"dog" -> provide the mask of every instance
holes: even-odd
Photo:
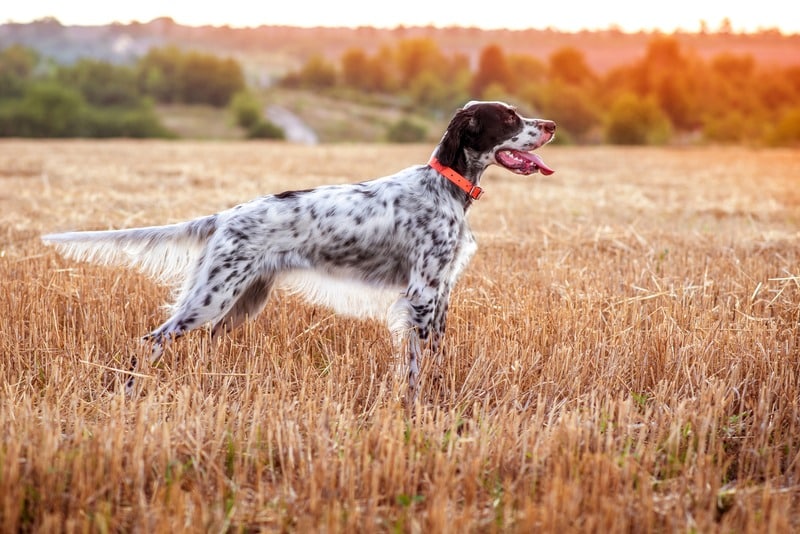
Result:
[[[473,202],[481,198],[480,178],[489,165],[498,165],[520,175],[554,173],[533,151],[552,140],[557,126],[553,121],[523,117],[515,108],[502,102],[472,101],[456,111],[427,164],[413,166],[389,176],[355,184],[326,186],[267,195],[213,215],[171,225],[104,231],[69,232],[44,235],[41,239],[71,258],[105,264],[129,264],[173,283],[178,290],[170,318],[143,338],[152,344],[151,364],[160,359],[167,342],[199,327],[210,324],[212,337],[228,331],[259,314],[275,286],[297,292],[311,301],[354,316],[383,316],[407,370],[408,400],[416,399],[423,349],[439,355],[452,288],[478,247],[465,217]],[[125,386],[129,392],[134,384],[132,373]],[[133,358],[131,370],[137,369],[137,359]]]

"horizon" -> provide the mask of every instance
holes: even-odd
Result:
[[[508,0],[502,10],[486,11],[453,10],[444,5],[417,0],[406,0],[402,14],[364,9],[359,2],[344,0],[334,6],[324,3],[301,1],[279,6],[251,5],[242,0],[230,0],[222,7],[215,5],[195,5],[180,1],[174,2],[167,8],[154,0],[143,0],[134,4],[109,4],[98,7],[94,2],[78,1],[66,5],[52,0],[33,0],[26,3],[6,6],[3,23],[29,23],[53,17],[65,26],[101,26],[115,24],[147,23],[160,18],[170,18],[177,24],[196,27],[207,26],[242,28],[273,26],[344,28],[372,27],[382,29],[391,29],[399,27],[476,28],[487,30],[553,30],[567,32],[617,30],[627,33],[650,32],[715,32],[725,27],[736,34],[775,30],[787,35],[800,33],[800,18],[784,17],[781,21],[782,1],[764,0],[757,4],[731,5],[715,2],[696,3],[689,0],[676,0],[666,7],[656,7],[645,12],[637,9],[638,3],[621,0],[607,2],[600,6],[569,0],[534,11],[528,3]]]

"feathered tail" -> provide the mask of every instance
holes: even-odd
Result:
[[[50,234],[42,236],[42,240],[47,244],[55,246],[63,255],[76,259],[101,264],[114,264],[136,267],[147,274],[165,282],[174,282],[185,277],[187,272],[201,253],[204,245],[217,227],[217,216],[213,215],[186,222],[169,225],[106,231],[84,231]]]

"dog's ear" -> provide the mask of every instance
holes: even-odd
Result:
[[[474,113],[474,108],[470,107],[466,107],[458,110],[450,122],[439,146],[436,155],[438,160],[444,165],[452,168],[462,166],[467,162],[463,150],[477,134],[480,127]]]

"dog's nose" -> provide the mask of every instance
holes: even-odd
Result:
[[[540,121],[540,125],[546,132],[551,133],[551,134],[555,132],[556,128],[556,123],[553,121]]]

